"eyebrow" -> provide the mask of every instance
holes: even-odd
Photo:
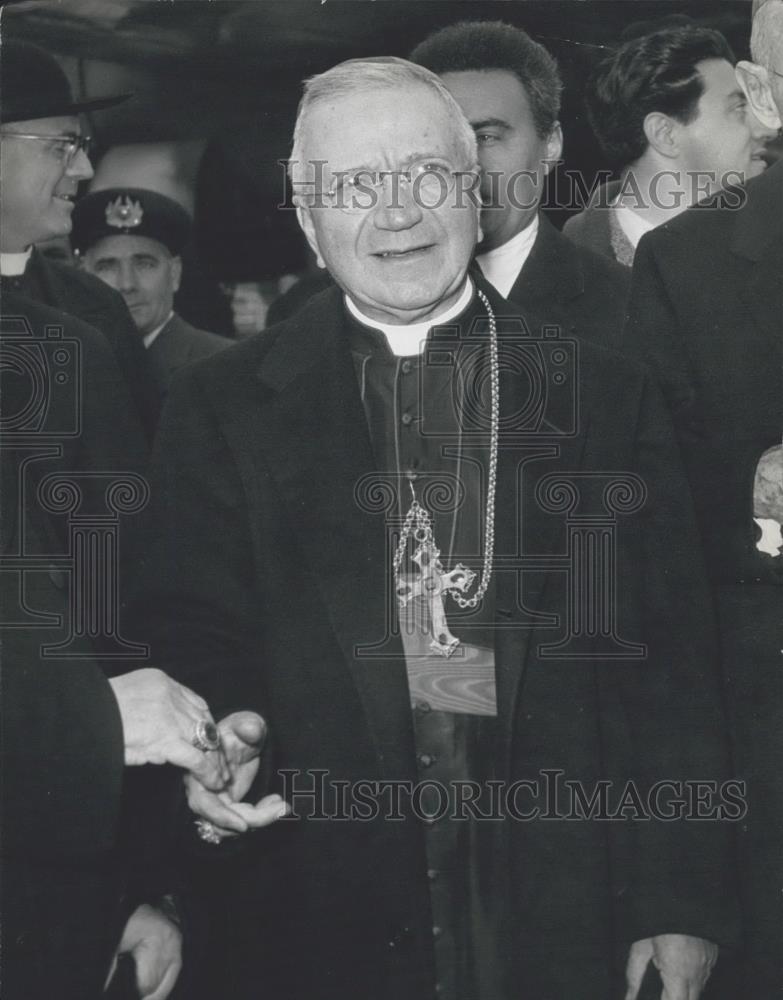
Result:
[[[372,167],[365,163],[360,165],[330,171],[332,178],[338,175],[344,175],[352,173],[364,172],[374,174],[387,172],[387,168],[383,167]],[[430,150],[425,152],[418,151],[414,151],[407,155],[402,162],[406,164],[410,164],[416,161],[432,159],[448,159],[448,154],[443,152],[434,152]]]
[[[498,118],[487,118],[477,121],[471,121],[470,123],[474,131],[489,127],[495,127],[507,130],[511,129],[511,125],[505,120]]]

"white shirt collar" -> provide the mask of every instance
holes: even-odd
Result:
[[[618,204],[616,200],[612,206],[616,214],[616,219],[624,234],[635,249],[642,237],[648,232],[655,228],[654,224],[643,218],[631,208]]]
[[[174,311],[172,309],[163,323],[143,337],[143,343],[145,348],[149,348],[153,342],[158,336],[174,315]]]
[[[409,356],[422,354],[428,331],[433,327],[447,323],[465,310],[473,295],[473,282],[466,277],[465,285],[456,302],[441,313],[423,322],[406,325],[383,324],[366,316],[347,295],[344,296],[346,308],[361,324],[382,331],[392,352],[397,356]]]
[[[15,253],[0,253],[0,275],[9,277],[13,277],[23,275],[32,252],[31,246],[27,250]]]
[[[487,279],[504,298],[508,296],[535,243],[539,227],[538,213],[528,226],[501,246],[476,256],[476,261]]]

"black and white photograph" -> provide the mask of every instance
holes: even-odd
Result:
[[[783,997],[783,0],[17,0],[0,6],[0,994],[4,1000],[778,1000]]]

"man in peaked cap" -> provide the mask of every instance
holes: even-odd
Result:
[[[74,212],[73,245],[82,256],[86,270],[122,294],[146,349],[150,367],[161,401],[165,398],[171,378],[176,370],[189,362],[212,355],[231,343],[227,339],[192,326],[174,312],[173,300],[180,283],[182,267],[180,252],[190,233],[190,217],[183,207],[173,200],[154,191],[136,188],[108,188],[88,195],[77,204]]]
[[[53,57],[36,46],[7,37],[6,30],[0,60],[2,103],[0,107],[0,150],[2,178],[0,262],[3,289],[14,288],[27,297],[70,314],[97,328],[107,339],[130,391],[134,406],[150,438],[157,418],[157,395],[147,368],[147,362],[127,310],[118,296],[87,274],[47,259],[34,249],[36,244],[70,234],[74,199],[80,182],[91,179],[93,172],[88,156],[89,138],[82,130],[79,114],[108,108],[124,100],[127,94],[75,101],[65,74]]]

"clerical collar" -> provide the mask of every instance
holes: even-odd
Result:
[[[0,253],[0,274],[4,277],[18,277],[25,273],[26,267],[32,253],[32,247],[22,252],[14,253]]]
[[[385,336],[390,349],[395,356],[410,356],[422,354],[428,331],[435,326],[444,325],[459,315],[466,309],[474,294],[474,288],[471,280],[467,277],[463,290],[456,302],[443,312],[423,322],[406,325],[383,324],[366,316],[346,294],[344,298],[346,307],[353,317],[365,326],[380,330]]]
[[[475,259],[487,279],[504,298],[508,296],[534,245],[539,229],[539,221],[537,213],[528,226],[505,243],[495,249],[477,255]]]
[[[153,342],[158,336],[174,315],[174,311],[172,309],[164,321],[164,322],[143,337],[143,343],[145,348],[149,348]]]

